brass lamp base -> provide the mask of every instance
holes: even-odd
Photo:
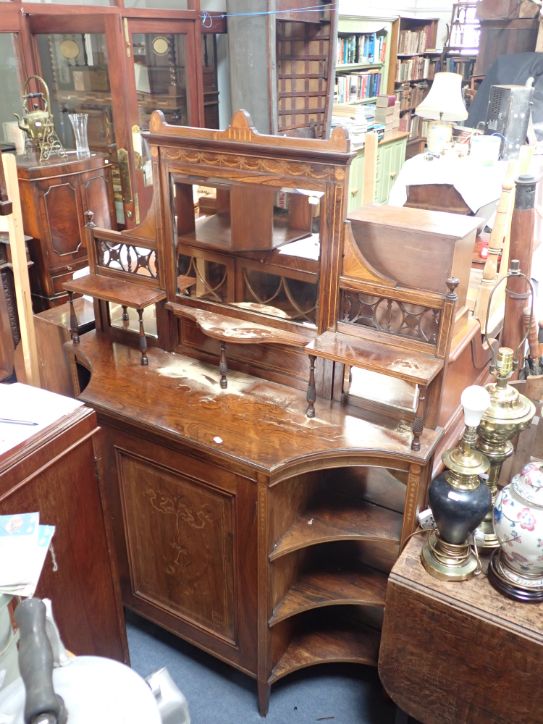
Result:
[[[502,560],[501,551],[496,551],[493,555],[488,568],[488,578],[493,587],[505,595],[515,600],[526,602],[539,602],[543,601],[543,576],[532,580],[526,576],[522,576],[509,568]]]
[[[492,511],[490,511],[473,533],[475,543],[479,551],[488,553],[500,547],[499,541],[494,530]]]
[[[439,535],[438,531],[432,531],[426,541],[421,552],[421,562],[428,573],[437,578],[444,580],[462,581],[470,578],[475,575],[479,568],[479,564],[468,543],[458,544],[451,544],[444,541]]]

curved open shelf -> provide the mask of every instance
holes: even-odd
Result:
[[[374,540],[399,543],[403,518],[401,514],[364,501],[340,501],[326,506],[304,511],[274,545],[269,557],[270,561],[304,547],[329,541],[348,540]]]
[[[287,675],[297,670],[315,665],[327,663],[356,663],[377,666],[379,643],[379,631],[360,621],[354,621],[357,615],[347,616],[334,616],[334,620],[311,617],[309,624],[294,635],[284,653],[273,668],[267,683],[272,684]]]
[[[358,566],[358,569],[327,571],[313,571],[302,574],[275,608],[269,622],[270,627],[290,617],[309,610],[334,605],[365,605],[380,606],[384,605],[387,577],[385,573],[363,566]]]

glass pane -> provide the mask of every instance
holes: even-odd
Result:
[[[135,78],[139,112],[139,124],[142,130],[148,129],[150,114],[157,109],[162,110],[168,123],[179,125],[188,125],[188,115],[186,71],[186,37],[182,34],[133,33],[132,40]]]
[[[122,200],[121,185],[117,162],[114,127],[108,71],[108,61],[105,35],[101,33],[62,33],[64,34],[37,35],[38,45],[42,72],[49,89],[51,110],[54,117],[55,128],[62,143],[67,151],[75,149],[75,141],[72,127],[68,115],[72,113],[83,113],[88,115],[87,127],[89,149],[93,152],[106,154],[113,165],[113,180],[118,220],[122,222]]]
[[[128,8],[138,8],[161,9],[167,9],[184,10],[188,9],[188,4],[187,0],[125,0],[124,5]]]
[[[217,72],[217,58],[216,35],[212,34],[202,34],[202,54],[204,98],[205,128],[219,128],[219,96]]]
[[[22,114],[22,87],[19,80],[17,57],[15,47],[15,35],[8,33],[0,33],[0,76],[2,80],[2,101],[0,105],[0,142],[5,143],[23,144],[18,150],[22,152],[24,148],[24,142],[13,114]]]
[[[221,182],[202,178],[199,184],[176,180],[172,185],[173,206],[175,212],[178,294],[208,302],[225,304],[256,313],[310,326],[316,324],[320,251],[320,211],[322,192]],[[244,211],[249,207],[253,209],[253,216],[248,216]]]
[[[82,2],[80,3],[75,0],[23,0],[23,2],[32,2],[52,4],[83,4]],[[114,0],[85,0],[84,5],[89,6],[104,6],[115,5]]]
[[[200,0],[200,10],[205,11],[226,12],[227,9],[226,4],[227,0]]]

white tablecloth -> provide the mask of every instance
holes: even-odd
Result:
[[[491,165],[483,165],[479,162],[469,158],[447,157],[443,156],[438,158],[427,159],[425,154],[419,154],[406,161],[402,167],[391,190],[388,204],[395,206],[403,206],[407,199],[407,187],[411,185],[430,184],[448,184],[454,186],[465,202],[474,213],[487,204],[499,199],[501,192],[502,181],[506,168],[506,162],[497,162]]]

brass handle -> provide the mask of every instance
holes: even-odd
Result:
[[[132,187],[130,174],[128,150],[120,147],[117,151],[117,157],[119,168],[121,183],[121,192],[124,205],[133,205],[133,200]],[[131,210],[127,210],[126,214],[130,219],[133,213]]]

